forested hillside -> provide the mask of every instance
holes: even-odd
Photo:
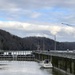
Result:
[[[51,39],[43,37],[31,37],[21,38],[17,36],[10,34],[10,33],[0,29],[0,49],[7,50],[38,50],[36,49],[45,50],[54,50],[54,47],[55,41]],[[75,48],[75,42],[56,42],[57,45],[56,46],[57,50],[65,50],[70,49],[74,50]]]

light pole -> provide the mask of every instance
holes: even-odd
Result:
[[[54,50],[56,50],[56,35],[54,35]]]
[[[56,34],[51,34],[51,35],[53,38],[53,50],[56,50],[57,49],[56,44],[57,46],[56,39]]]

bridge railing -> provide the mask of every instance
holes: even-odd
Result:
[[[50,53],[48,52],[59,53],[75,53],[75,50],[36,50],[33,52],[39,52],[39,53],[43,52],[48,53],[46,52]]]

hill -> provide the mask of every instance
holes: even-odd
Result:
[[[55,41],[51,39],[44,37],[31,37],[21,38],[17,36],[13,35],[6,31],[0,29],[0,49],[7,50],[38,50],[36,49],[43,50],[54,50],[54,47]],[[56,42],[57,51],[58,50],[64,50],[71,49],[71,50],[75,49],[75,42]]]

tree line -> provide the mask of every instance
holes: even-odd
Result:
[[[0,49],[3,50],[39,50],[37,49],[42,50],[54,50],[54,47],[55,41],[51,39],[44,37],[28,37],[22,38],[15,35],[13,35],[6,31],[0,29]],[[56,41],[56,49],[59,50],[68,50],[66,49],[74,50],[75,48],[75,42],[60,42]]]

